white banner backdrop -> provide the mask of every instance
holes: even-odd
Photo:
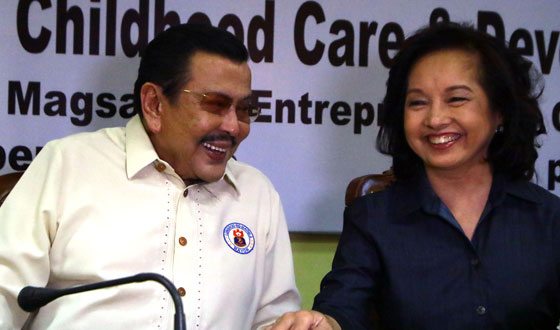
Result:
[[[77,132],[124,124],[132,114],[131,95],[139,61],[138,49],[169,24],[191,21],[206,21],[235,33],[249,47],[254,86],[264,111],[260,121],[252,125],[250,137],[241,145],[237,155],[238,159],[256,166],[268,175],[281,195],[291,231],[318,232],[337,232],[341,229],[344,194],[347,183],[355,176],[387,170],[391,161],[374,150],[375,138],[378,130],[379,104],[383,97],[388,64],[405,36],[420,27],[437,20],[466,21],[489,33],[503,38],[529,58],[544,75],[546,87],[541,103],[548,133],[543,142],[538,163],[539,184],[560,196],[560,2],[556,0],[431,1],[425,0],[280,1],[174,0],[9,0],[0,7],[0,174],[23,170],[47,141]]]

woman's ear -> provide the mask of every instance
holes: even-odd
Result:
[[[158,133],[161,129],[161,117],[163,109],[162,104],[162,96],[161,89],[158,85],[148,82],[142,86],[140,91],[142,111],[146,127],[149,133]]]
[[[497,126],[498,124],[497,129],[498,129],[502,131],[503,131],[504,128],[503,123],[503,117],[501,113],[499,113],[497,119]]]

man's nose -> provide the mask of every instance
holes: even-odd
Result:
[[[236,137],[238,136],[239,132],[239,119],[236,113],[236,107],[233,103],[229,108],[228,110],[223,117],[223,121],[221,127],[224,131],[228,132],[231,136]]]

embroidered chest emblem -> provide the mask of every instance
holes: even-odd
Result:
[[[252,232],[248,227],[243,224],[237,222],[233,222],[225,226],[223,232],[223,236],[226,243],[232,250],[240,254],[246,254],[250,253],[253,249],[255,245],[255,240],[254,236]]]

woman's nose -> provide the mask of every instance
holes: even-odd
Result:
[[[437,129],[447,125],[450,123],[451,119],[448,108],[446,104],[442,102],[432,102],[426,115],[425,121],[425,125],[431,128]]]

